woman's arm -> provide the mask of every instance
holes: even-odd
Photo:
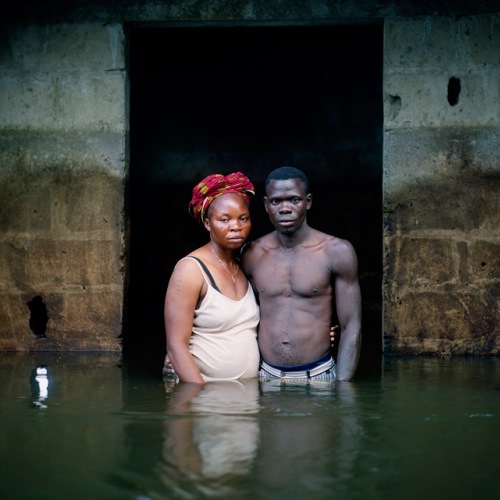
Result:
[[[204,285],[204,280],[196,264],[188,259],[178,263],[174,270],[170,279],[165,298],[164,312],[167,346],[167,351],[172,365],[177,375],[181,381],[201,384],[205,383],[191,353],[189,351],[189,343],[192,331],[194,312]]]

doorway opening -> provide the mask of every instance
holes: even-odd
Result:
[[[349,240],[357,250],[363,302],[363,345],[381,349],[382,261],[382,24],[354,26],[249,27],[193,27],[131,28],[129,35],[130,89],[130,145],[131,159],[128,183],[129,267],[123,350],[156,350],[164,354],[163,301],[170,274],[177,260],[207,241],[205,231],[190,218],[187,208],[193,186],[205,176],[214,173],[244,172],[256,186],[257,195],[252,203],[253,239],[272,230],[261,202],[265,177],[275,167],[290,165],[302,169],[308,174],[314,199],[308,218],[312,227]]]

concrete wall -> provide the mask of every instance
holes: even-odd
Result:
[[[37,24],[10,29],[0,51],[0,249],[0,350],[119,350],[123,299],[124,177],[126,166],[126,82],[123,29],[119,24],[86,23],[62,24]],[[44,314],[48,316],[47,329],[43,338]]]
[[[478,354],[499,354],[500,246],[500,118],[500,19],[499,15],[453,18],[392,19],[385,22],[384,104],[385,123],[384,166],[385,266],[384,287],[384,351],[389,353]],[[460,93],[448,89],[450,78],[460,82]]]
[[[127,91],[124,32],[127,22],[268,24],[273,25],[385,22],[384,103],[385,108],[384,171],[385,256],[384,260],[385,352],[498,354],[500,270],[499,197],[499,2],[452,1],[448,2],[336,1],[209,1],[47,2],[42,10],[36,2],[18,2],[1,21],[0,76],[0,350],[119,350],[126,275],[124,201],[124,182],[127,172]],[[461,80],[457,104],[449,104],[446,91],[451,77]]]

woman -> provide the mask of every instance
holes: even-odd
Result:
[[[201,384],[209,381],[246,379],[258,376],[259,352],[257,342],[257,328],[259,320],[259,311],[252,288],[241,269],[237,259],[240,250],[249,235],[251,227],[249,207],[249,198],[254,195],[254,188],[249,179],[240,172],[227,175],[216,174],[206,177],[193,190],[193,196],[189,206],[190,213],[207,229],[210,239],[208,243],[192,252],[177,263],[170,279],[166,294],[164,310],[168,357],[180,381]]]

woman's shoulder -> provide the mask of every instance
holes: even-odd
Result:
[[[203,286],[203,283],[210,283],[215,290],[219,290],[212,274],[213,270],[210,261],[210,254],[207,254],[206,249],[201,248],[194,251],[182,258],[177,263],[174,271],[178,269],[178,274],[181,274],[190,279]]]
[[[178,260],[174,267],[173,274],[181,274],[191,276],[195,276],[200,274],[200,269],[203,269],[204,265],[203,260],[198,257],[193,253],[191,253]]]
[[[180,265],[190,268],[190,267],[194,268],[198,267],[202,264],[206,264],[209,259],[210,254],[206,250],[204,247],[201,247],[188,254],[183,257],[177,262],[176,267]]]

